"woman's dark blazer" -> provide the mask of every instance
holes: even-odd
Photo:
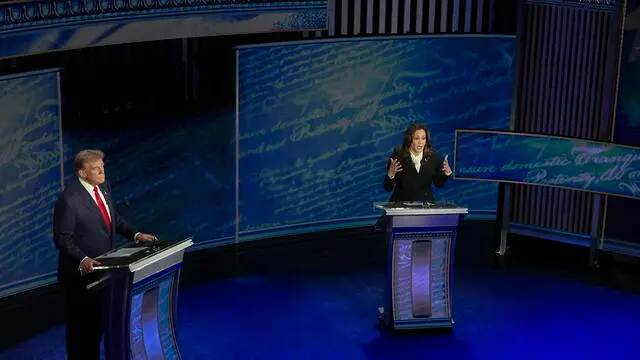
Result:
[[[443,171],[439,154],[435,150],[431,149],[430,154],[424,153],[421,165],[420,172],[417,172],[409,153],[404,151],[395,151],[389,158],[387,162],[387,173],[389,168],[391,158],[399,159],[402,167],[402,171],[396,173],[392,181],[386,173],[384,179],[383,186],[386,191],[393,191],[389,200],[391,202],[405,201],[428,202],[435,202],[432,190],[432,184],[440,188],[444,186],[449,177]]]

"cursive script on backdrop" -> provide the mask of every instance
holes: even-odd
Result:
[[[244,232],[297,224],[307,224],[376,215],[372,202],[387,200],[389,194],[382,189],[381,184],[392,148],[402,143],[402,132],[409,123],[422,122],[430,127],[434,144],[442,156],[453,153],[454,132],[457,127],[474,125],[492,129],[508,128],[512,94],[514,39],[503,37],[421,38],[346,40],[239,48],[239,117],[240,231]],[[497,187],[493,184],[452,182],[438,193],[439,199],[452,201],[481,210],[495,210]],[[484,187],[484,192],[473,191]]]
[[[51,226],[53,205],[62,188],[61,157],[61,141],[59,115],[58,82],[56,71],[43,72],[0,78],[0,147],[0,269],[0,288],[12,283],[29,278],[35,279],[55,271],[55,257],[56,253],[51,240]]]
[[[517,182],[558,186],[631,197],[640,197],[640,148],[582,140],[513,133],[502,133],[475,131],[458,131],[456,155],[456,176],[464,178]]]

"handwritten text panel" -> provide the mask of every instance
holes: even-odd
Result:
[[[640,197],[640,148],[629,147],[583,140],[511,133],[458,131],[457,141],[455,173],[458,178],[479,179],[549,185],[631,197]]]
[[[389,194],[381,188],[387,159],[393,148],[402,142],[402,133],[407,125],[414,122],[425,122],[431,129],[434,146],[442,156],[453,153],[455,128],[462,127],[508,129],[513,78],[512,65],[515,41],[510,37],[404,37],[406,38],[329,41],[239,48],[240,133],[240,232],[252,231],[289,225],[376,215],[371,203],[388,200]],[[438,200],[455,202],[475,210],[496,211],[497,187],[493,184],[453,181],[435,195]]]
[[[61,168],[58,85],[57,72],[43,72],[8,78],[0,80],[0,289],[18,281],[54,272],[56,267],[56,255],[52,240],[52,217],[53,205],[61,190]]]

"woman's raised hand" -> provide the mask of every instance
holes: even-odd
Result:
[[[402,171],[402,167],[400,162],[398,159],[392,158],[390,160],[390,165],[388,170],[388,174],[389,178],[393,179],[397,173]]]
[[[444,158],[443,165],[442,169],[446,176],[450,176],[452,173],[448,160],[448,156],[447,154]]]

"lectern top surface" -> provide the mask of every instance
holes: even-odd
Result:
[[[377,208],[391,208],[422,209],[440,209],[465,208],[455,204],[451,202],[439,202],[435,203],[427,202],[381,202],[373,204]]]
[[[468,208],[459,206],[450,202],[433,203],[425,202],[384,202],[382,203],[375,203],[374,207],[385,211],[387,215],[435,215],[440,214],[444,215],[449,214],[468,214]]]
[[[158,241],[154,243],[148,242],[136,244],[132,244],[118,249],[113,250],[97,257],[95,259],[102,264],[93,268],[100,270],[123,268],[128,267],[133,264],[141,261],[183,243],[191,240],[191,238],[179,241]]]

